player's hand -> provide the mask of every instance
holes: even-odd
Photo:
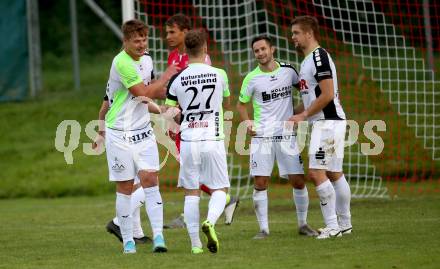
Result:
[[[173,64],[169,66],[168,67],[162,75],[163,78],[167,81],[169,81],[173,75],[174,75],[182,69],[176,65],[178,64]]]
[[[96,151],[98,151],[99,147],[104,143],[105,139],[105,131],[99,131],[97,136],[95,138],[93,143],[92,144],[92,149]]]
[[[169,130],[168,129],[167,134],[173,141],[176,141],[176,138],[178,133],[171,131],[173,130]]]
[[[251,136],[255,136],[256,134],[256,129],[254,124],[253,121],[248,121],[246,122],[247,128],[247,134],[249,134]]]
[[[305,121],[307,117],[306,116],[304,112],[296,115],[294,115],[292,116],[287,120],[295,124],[297,124],[302,121]]]
[[[166,120],[170,120],[174,121],[174,119],[177,115],[181,113],[181,110],[179,108],[175,107],[170,107],[166,108],[166,106],[164,111],[162,111],[162,118],[163,116]],[[161,110],[163,109],[161,106]]]

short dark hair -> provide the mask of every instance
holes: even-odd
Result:
[[[262,35],[254,37],[251,43],[251,48],[253,48],[254,43],[255,43],[261,40],[265,40],[269,45],[270,47],[274,46],[272,45],[272,41],[271,38],[265,35]]]
[[[178,13],[174,15],[170,17],[169,17],[165,23],[165,25],[171,27],[175,24],[179,29],[179,30],[183,31],[184,29],[191,30],[192,28],[192,26],[191,21],[189,17],[181,13]]]
[[[186,53],[190,56],[199,56],[202,51],[201,49],[202,49],[204,45],[207,41],[207,34],[205,30],[203,29],[196,29],[194,30],[190,30],[185,36],[185,41]]]
[[[310,16],[299,16],[294,18],[291,22],[291,26],[298,24],[303,31],[308,32],[312,32],[314,37],[318,41],[320,37],[319,36],[319,23],[316,17]]]
[[[148,27],[143,21],[135,19],[127,21],[122,25],[122,31],[124,39],[129,39],[135,35],[136,33],[141,36],[143,37],[148,35]]]

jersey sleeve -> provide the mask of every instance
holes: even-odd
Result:
[[[124,86],[128,89],[133,86],[142,82],[142,78],[139,75],[134,66],[130,60],[124,57],[122,57],[117,61],[116,65],[116,69],[120,76],[121,82]]]
[[[177,74],[171,78],[169,83],[167,87],[167,92],[166,97],[165,104],[171,106],[177,106],[178,102],[176,90],[175,83],[174,82],[177,76]]]
[[[224,83],[223,87],[224,85],[223,92],[223,97],[228,97],[230,96],[229,83],[228,77],[226,73],[223,69],[218,69],[222,78],[223,78]]]
[[[251,76],[248,74],[243,81],[240,92],[239,101],[243,103],[249,103],[253,94],[253,89],[254,88],[250,87]]]
[[[313,60],[315,65],[316,71],[315,76],[314,74],[315,79],[319,82],[326,79],[331,79],[332,77],[332,73],[331,69],[329,56],[327,52],[323,49],[319,48],[313,52]]]

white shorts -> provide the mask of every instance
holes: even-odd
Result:
[[[134,179],[140,170],[159,171],[159,158],[157,145],[153,131],[149,126],[143,129],[134,131],[119,131],[107,128],[105,138],[106,150],[109,172],[109,181],[124,181]]]
[[[196,142],[181,141],[180,148],[180,170],[179,174],[178,187],[182,187],[186,189],[199,189],[202,183],[211,189],[229,188],[230,184],[228,174],[224,141],[220,140],[221,141],[194,141]]]
[[[288,178],[288,175],[300,174],[304,174],[303,164],[296,140],[296,136],[292,135],[283,135],[285,136],[262,137],[253,137],[251,140],[250,153],[251,151],[250,160],[250,174],[253,176],[271,176],[275,160],[276,158],[280,176],[284,178]]]
[[[312,128],[309,150],[309,168],[318,169],[322,169],[333,172],[342,172],[344,153],[344,148],[346,128],[346,120],[321,120],[313,123]]]

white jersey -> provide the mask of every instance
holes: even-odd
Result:
[[[263,137],[277,136],[283,134],[284,122],[293,115],[293,102],[292,95],[293,87],[299,83],[298,74],[294,67],[288,64],[280,63],[276,62],[278,68],[271,72],[263,72],[258,66],[246,76],[242,84],[239,101],[243,103],[249,103],[252,99],[254,114],[253,120],[256,127],[256,136]]]
[[[137,62],[123,50],[113,59],[106,91],[110,104],[110,108],[105,118],[106,127],[117,130],[132,131],[142,129],[149,125],[150,121],[150,116],[148,111],[147,104],[140,102],[140,98],[133,96],[128,89],[137,84],[142,82],[148,86],[154,77],[152,58],[147,53],[141,57]]]
[[[311,123],[320,120],[338,120],[345,119],[345,115],[338,96],[338,85],[336,69],[333,61],[329,54],[323,48],[319,47],[306,56],[301,65],[299,77],[300,79],[300,92],[304,105],[305,110],[318,98],[321,93],[321,90],[319,86],[319,82],[326,79],[333,79],[334,93],[334,97],[332,101],[323,108],[323,110],[309,117],[308,120]]]
[[[222,108],[223,98],[230,95],[227,76],[224,70],[200,63],[193,63],[181,71],[172,78],[168,86],[166,104],[174,106],[179,104],[182,110],[181,127],[181,141],[191,141],[220,140],[224,139],[223,126],[223,110]]]

